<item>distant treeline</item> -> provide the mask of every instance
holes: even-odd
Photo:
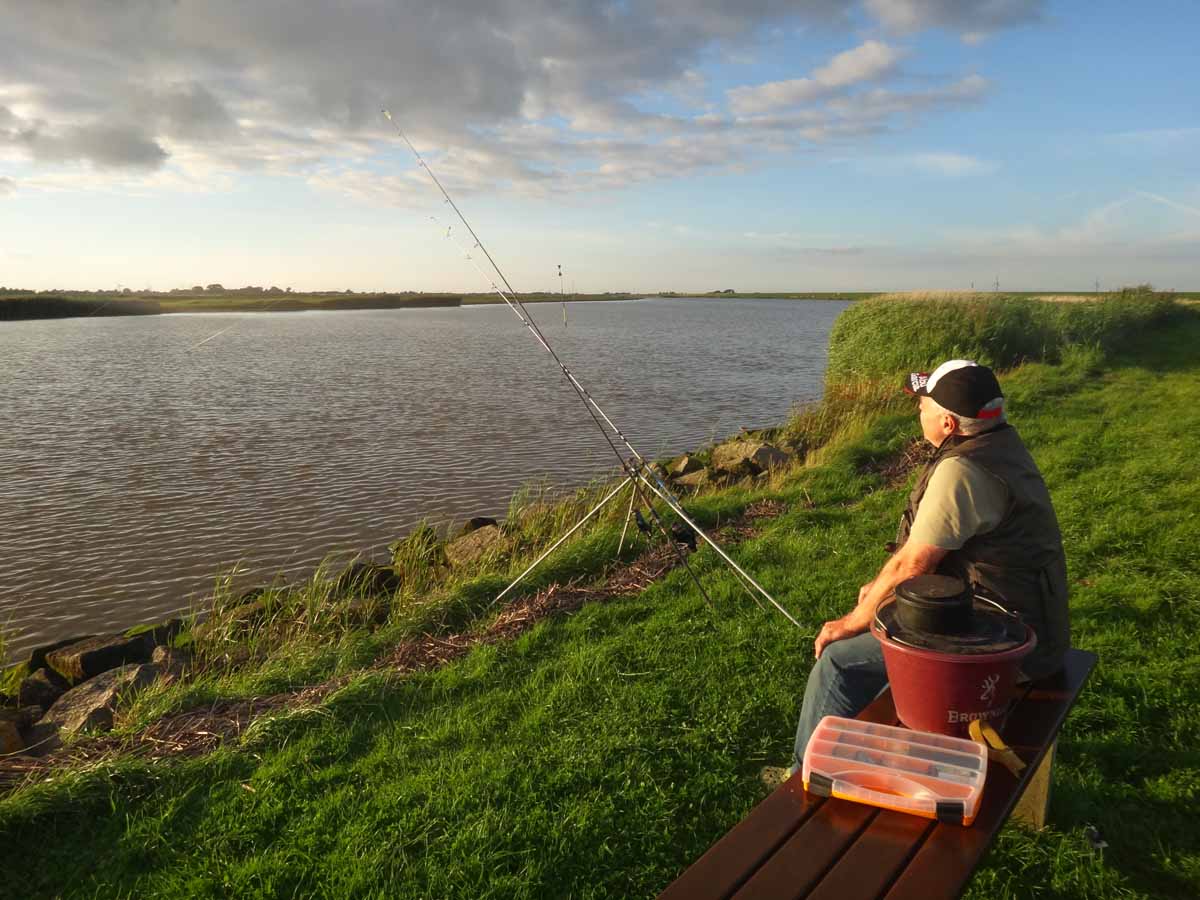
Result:
[[[78,298],[61,296],[31,295],[33,296],[0,297],[0,320],[40,319],[82,317],[94,315],[114,316],[135,315],[153,315],[161,312],[158,302],[135,299]]]

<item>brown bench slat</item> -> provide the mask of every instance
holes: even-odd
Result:
[[[958,896],[1019,798],[1024,784],[1028,782],[1062,725],[1075,699],[1096,664],[1096,654],[1072,649],[1068,654],[1063,670],[1050,678],[1039,682],[1026,696],[1016,716],[1006,724],[1004,738],[1028,764],[1019,785],[1007,770],[996,764],[990,765],[982,802],[973,826],[968,828],[938,824],[885,896],[890,900],[924,900],[932,896]]]
[[[932,820],[888,810],[879,813],[855,843],[849,848],[808,896],[814,899],[845,900],[849,898],[881,896],[899,875],[937,823]]]
[[[746,817],[661,893],[663,900],[693,900],[697,898],[729,898],[750,876],[824,801],[805,793],[799,780],[792,779],[774,791]]]
[[[833,800],[825,802],[752,876],[735,896],[739,900],[751,900],[755,898],[802,898],[826,873],[845,849],[853,843],[879,812],[876,808]]]

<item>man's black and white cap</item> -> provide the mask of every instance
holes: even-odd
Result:
[[[910,373],[904,386],[905,392],[917,396],[929,396],[940,406],[954,414],[973,419],[1001,419],[1004,415],[1004,399],[998,382],[991,369],[970,360],[957,359],[947,361],[930,373]]]

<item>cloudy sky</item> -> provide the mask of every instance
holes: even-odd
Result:
[[[167,288],[212,282],[355,290],[484,290],[488,285],[463,257],[447,207],[380,110],[387,107],[447,186],[518,290],[556,289],[559,264],[568,290],[805,290],[980,287],[1079,290],[1148,281],[1165,288],[1200,289],[1200,6],[1193,0],[1076,0],[612,0],[437,0],[344,0],[338,3],[200,0],[0,0],[0,285],[36,288]]]

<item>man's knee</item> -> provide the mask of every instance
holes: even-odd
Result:
[[[823,650],[816,664],[819,668],[823,666],[826,673],[844,673],[850,670],[865,667],[874,668],[881,659],[881,652],[877,641],[873,635],[868,634],[829,643]],[[865,642],[863,638],[870,639]]]

